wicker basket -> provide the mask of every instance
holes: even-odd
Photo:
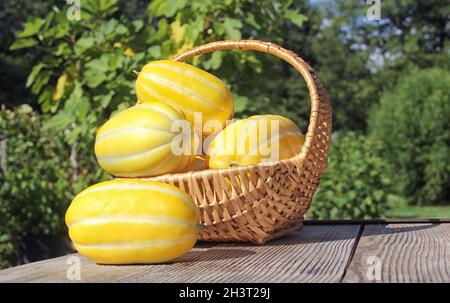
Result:
[[[188,50],[172,60],[177,61],[184,61],[194,56],[212,52],[230,49],[259,51],[279,57],[293,66],[305,79],[310,93],[311,103],[311,114],[305,142],[299,155],[289,159],[257,165],[174,174],[170,174],[144,179],[162,181],[177,186],[192,198],[200,210],[201,222],[206,227],[199,232],[199,239],[213,241],[249,241],[260,244],[295,230],[300,229],[303,225],[303,217],[310,205],[312,197],[318,186],[322,172],[326,167],[331,134],[331,107],[325,89],[317,78],[312,68],[294,53],[271,43],[253,40],[230,40],[214,42]]]

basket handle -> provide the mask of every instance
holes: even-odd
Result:
[[[308,129],[305,142],[299,155],[305,157],[312,153],[314,157],[327,156],[331,140],[331,128],[332,124],[331,111],[331,106],[326,92],[316,75],[313,69],[303,60],[293,52],[285,49],[273,43],[255,40],[226,40],[224,41],[217,41],[213,42],[193,48],[184,52],[172,59],[174,61],[185,61],[192,57],[199,55],[217,51],[232,49],[243,50],[250,50],[262,52],[275,56],[285,61],[295,68],[302,76],[306,82],[310,94],[311,104],[311,110]],[[325,161],[317,161],[318,165],[323,162],[326,167],[326,158]],[[321,172],[325,167],[320,167]]]

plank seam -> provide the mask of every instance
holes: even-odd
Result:
[[[358,233],[354,242],[351,249],[350,255],[344,268],[343,273],[339,280],[339,283],[342,283],[347,273],[349,267],[354,257],[356,250],[358,246],[364,230],[365,226],[365,224],[361,224],[360,229],[359,227]]]

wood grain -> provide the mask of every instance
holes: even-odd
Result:
[[[387,225],[366,225],[364,229],[353,258],[344,278],[343,282],[450,282],[450,224],[391,224]]]
[[[342,278],[360,227],[359,225],[351,225],[331,226],[322,225],[318,226],[306,226],[301,230],[283,238],[260,246],[245,244],[222,244],[216,245],[204,243],[196,247],[187,254],[171,264],[122,266],[105,266],[97,265],[76,254],[81,260],[81,282],[337,282]],[[68,256],[24,265],[0,271],[0,282],[73,282],[67,279],[67,271],[71,265],[66,263]]]

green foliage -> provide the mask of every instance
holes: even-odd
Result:
[[[18,247],[14,244],[17,242],[13,241],[15,242],[10,241],[10,239],[9,235],[4,234],[0,236],[0,269],[1,269],[17,265],[19,264]]]
[[[450,69],[450,58],[448,32],[448,17],[450,8],[448,1],[432,0],[382,0],[381,5],[381,20],[373,22],[364,18],[371,3],[364,1],[325,1],[321,6],[327,8],[324,17],[327,21],[325,26],[319,22],[314,23],[316,27],[322,25],[316,32],[316,35],[307,35],[306,45],[313,50],[314,57],[312,62],[329,93],[333,106],[333,125],[335,129],[366,129],[370,108],[379,103],[381,93],[394,87],[398,79],[412,66],[424,68],[432,66],[444,66]]]
[[[409,74],[402,78],[394,89],[383,94],[379,108],[374,111],[371,121],[372,136],[383,141],[385,145],[383,156],[395,166],[395,181],[398,191],[417,204],[426,204],[446,201],[450,200],[449,184],[450,180],[450,130],[449,126],[450,108],[450,96],[448,92],[450,85],[450,75],[447,70],[434,68],[425,70],[412,69]]]
[[[13,1],[0,1],[0,96],[0,104],[7,104],[11,106],[15,106],[25,103],[31,103],[32,97],[29,91],[23,88],[24,86],[29,69],[37,62],[40,55],[39,51],[35,49],[31,53],[27,49],[23,49],[12,51],[7,50],[15,41],[15,34],[22,26],[29,16],[32,19],[38,16],[45,16],[54,3],[61,2],[58,0],[34,1],[24,0],[15,0]],[[22,43],[30,43],[26,38]],[[28,28],[24,34],[30,31]]]
[[[134,54],[138,50],[143,51],[146,47],[143,32],[143,21],[126,18],[120,20],[114,17],[117,8],[117,1],[84,1],[82,7],[81,20],[70,21],[66,16],[66,11],[55,8],[44,18],[31,18],[25,23],[23,31],[16,34],[18,38],[10,49],[16,49],[35,45],[43,54],[39,63],[33,67],[26,84],[37,97],[43,113],[56,113],[46,124],[46,129],[61,131],[71,126],[66,138],[70,143],[82,135],[94,136],[96,127],[116,108],[134,103],[132,81],[135,76],[131,71],[143,63],[144,53]]]
[[[52,130],[43,130],[41,126],[43,121],[42,117],[33,112],[29,106],[24,105],[13,112],[2,107],[0,113],[0,124],[2,147],[0,151],[1,166],[0,175],[0,216],[2,220],[0,227],[0,254],[10,254],[9,260],[13,260],[17,238],[24,235],[53,235],[65,233],[64,215],[66,208],[75,194],[89,185],[106,178],[106,174],[99,170],[92,152],[93,144],[92,138],[85,138],[81,141],[75,141],[70,145],[65,142],[63,133]]]
[[[390,188],[392,181],[389,174],[390,168],[387,161],[379,154],[382,149],[381,142],[351,132],[337,136],[333,141],[328,162],[328,167],[322,178],[319,188],[314,197],[308,216],[321,219],[366,219],[383,217],[389,207],[389,203],[394,197],[390,193]]]
[[[290,1],[281,1],[275,4],[264,2],[258,7],[255,0],[207,1],[152,1],[148,7],[149,18],[135,19],[125,15],[117,16],[119,4],[117,0],[102,1],[86,0],[82,5],[81,20],[70,21],[66,17],[66,11],[55,8],[44,18],[33,17],[28,19],[22,31],[16,34],[17,40],[11,45],[10,50],[33,47],[38,49],[44,54],[38,64],[34,66],[28,78],[27,85],[33,94],[37,95],[41,111],[55,114],[45,125],[46,129],[64,130],[70,125],[75,125],[66,138],[70,143],[83,134],[95,135],[95,130],[113,112],[128,106],[136,102],[133,84],[135,79],[134,70],[138,70],[148,61],[171,57],[198,44],[224,39],[239,39],[244,35],[266,37],[273,34],[281,33],[284,22],[291,22],[297,26],[301,25],[307,18],[300,14],[298,9],[289,9]],[[232,87],[236,86],[238,112],[245,110],[246,100],[239,94],[247,92],[237,79],[246,70],[261,71],[262,64],[255,54],[217,53],[194,60],[194,63],[223,76],[230,81]]]

